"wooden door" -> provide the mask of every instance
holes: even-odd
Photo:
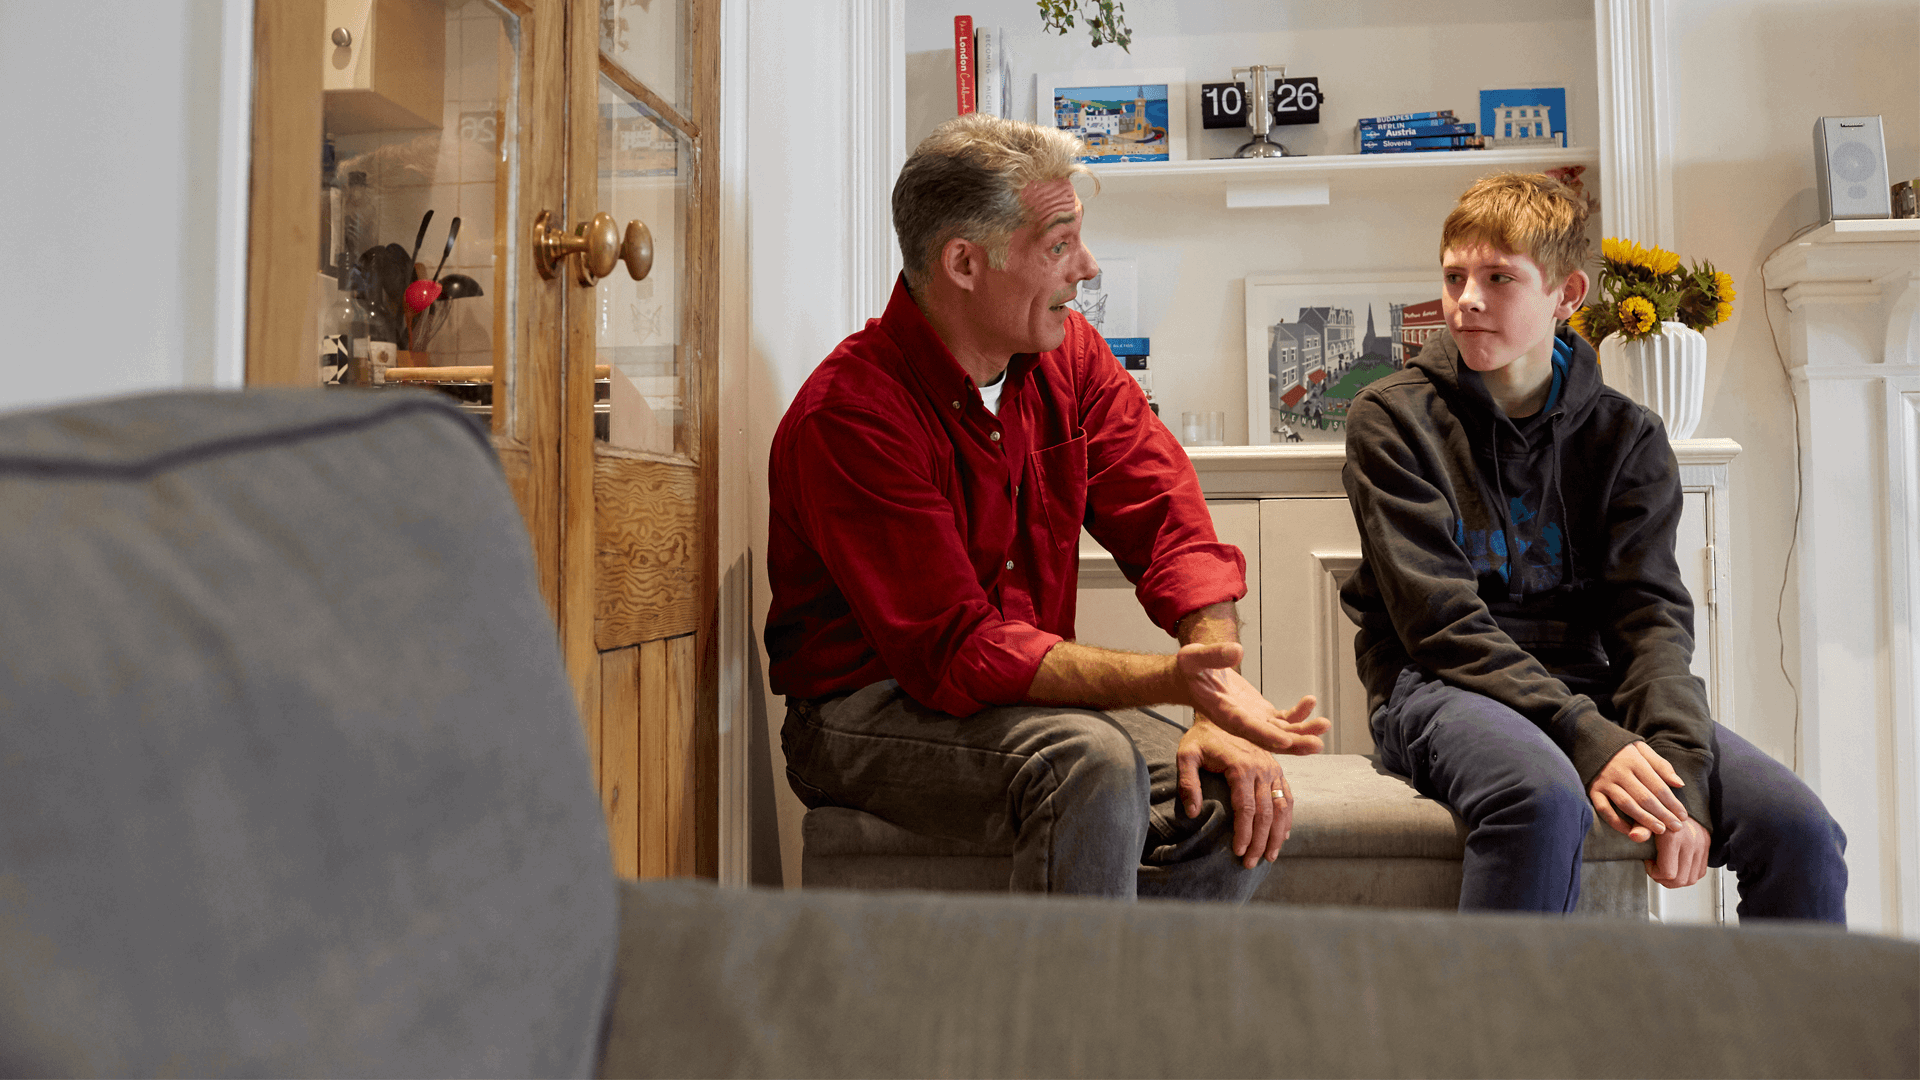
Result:
[[[717,491],[714,345],[717,333],[716,206],[711,125],[717,114],[717,2],[709,0],[600,0],[569,28],[569,202],[647,227],[654,259],[644,280],[619,270],[593,287],[569,289],[563,447],[562,638],[596,754],[618,871],[635,876],[717,876],[717,686],[716,677]],[[591,357],[606,376],[594,381],[576,357]]]
[[[260,0],[256,5],[254,128],[249,240],[248,383],[256,385],[318,385],[331,377],[371,384],[377,378],[362,369],[347,375],[325,361],[329,348],[357,351],[385,340],[408,365],[377,376],[382,392],[408,382],[441,387],[489,420],[505,473],[530,530],[543,594],[558,615],[561,609],[561,399],[563,286],[538,274],[530,256],[531,226],[540,209],[564,205],[567,0]],[[392,294],[393,272],[371,254],[395,245],[410,276],[462,283],[416,317]],[[326,337],[330,313],[350,299],[360,302],[371,325],[350,344]]]
[[[314,385],[345,370],[321,363],[321,351],[346,344],[323,333],[349,297],[383,309],[384,327],[355,337],[357,343],[397,337],[399,366],[377,373],[381,388],[407,383],[442,390],[491,420],[495,446],[526,522],[581,712],[621,874],[717,874],[717,715],[714,655],[717,502],[713,386],[716,296],[714,175],[706,123],[717,114],[717,1],[704,0],[257,0],[247,379],[253,384]],[[579,273],[589,254],[563,251],[600,211],[644,223],[652,238],[652,268],[636,281],[624,267],[590,282]],[[407,279],[465,280],[460,294],[414,315],[386,290],[395,277],[368,251],[400,246]]]

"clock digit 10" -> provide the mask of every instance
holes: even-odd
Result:
[[[1272,122],[1275,126],[1288,125],[1315,124],[1320,122],[1319,110],[1324,98],[1316,77],[1278,78],[1272,97]]]
[[[1245,127],[1247,123],[1247,106],[1245,90],[1240,82],[1202,83],[1201,98],[1203,129]]]

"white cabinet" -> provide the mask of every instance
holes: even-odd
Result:
[[[1170,653],[1176,648],[1176,641],[1152,623],[1135,597],[1132,584],[1121,574],[1112,556],[1083,531],[1080,552],[1080,570],[1077,615],[1077,639],[1086,644],[1139,653]],[[1258,683],[1262,652],[1260,602],[1263,578],[1258,569],[1261,505],[1254,500],[1218,500],[1209,502],[1217,537],[1240,548],[1248,560],[1248,593],[1239,606],[1242,620],[1243,670]],[[1180,705],[1165,710],[1185,723],[1191,721],[1191,709]]]
[[[1360,561],[1359,537],[1339,476],[1345,453],[1340,445],[1190,448],[1220,538],[1240,547],[1248,560],[1249,592],[1239,606],[1247,652],[1242,671],[1275,703],[1285,707],[1309,692],[1319,699],[1319,712],[1333,720],[1328,753],[1371,753],[1365,693],[1355,671],[1353,640],[1356,630],[1339,606],[1338,589]],[[1675,547],[1682,576],[1696,604],[1694,672],[1704,680],[1716,721],[1738,730],[1729,641],[1722,628],[1729,621],[1731,508],[1727,468],[1741,448],[1729,439],[1677,442],[1685,503]],[[1149,622],[1109,555],[1083,534],[1078,619],[1079,641],[1139,652],[1172,652],[1175,642]],[[1723,871],[1686,890],[1652,889],[1654,914],[1669,923],[1732,920],[1732,882]]]

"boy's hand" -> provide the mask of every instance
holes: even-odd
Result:
[[[1188,692],[1188,703],[1222,729],[1270,752],[1303,755],[1319,753],[1324,746],[1319,736],[1329,730],[1332,722],[1323,717],[1307,719],[1316,701],[1310,694],[1284,713],[1272,704],[1235,669],[1243,654],[1242,646],[1232,641],[1184,644],[1177,654],[1177,668]]]
[[[1687,887],[1699,881],[1706,872],[1710,838],[1706,830],[1696,821],[1688,820],[1677,830],[1660,835],[1656,839],[1657,859],[1646,861],[1647,873],[1652,880],[1666,888],[1675,889]]]
[[[1612,827],[1637,842],[1676,831],[1688,822],[1687,811],[1671,790],[1685,785],[1673,767],[1644,742],[1635,742],[1621,749],[1598,774],[1590,788],[1589,795],[1596,812]]]
[[[1263,858],[1274,861],[1290,831],[1293,808],[1292,794],[1275,756],[1213,724],[1206,716],[1196,715],[1192,726],[1180,741],[1176,759],[1181,804],[1189,817],[1199,814],[1202,798],[1199,773],[1202,768],[1222,774],[1229,784],[1234,824],[1233,851],[1250,870]]]

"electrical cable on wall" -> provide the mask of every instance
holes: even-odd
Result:
[[[1796,773],[1800,773],[1802,710],[1802,695],[1787,666],[1784,631],[1784,598],[1796,554],[1801,521],[1803,475],[1801,419],[1797,396],[1793,391],[1791,374],[1777,336],[1769,302],[1770,290],[1766,283],[1765,266],[1779,252],[1815,227],[1817,223],[1801,228],[1761,260],[1762,295],[1761,302],[1777,361],[1786,380],[1789,401],[1793,411],[1795,450],[1794,458],[1793,519],[1788,550],[1783,564],[1782,581],[1776,601],[1776,630],[1779,642],[1779,666],[1792,692],[1795,705],[1792,746],[1792,767]]]

